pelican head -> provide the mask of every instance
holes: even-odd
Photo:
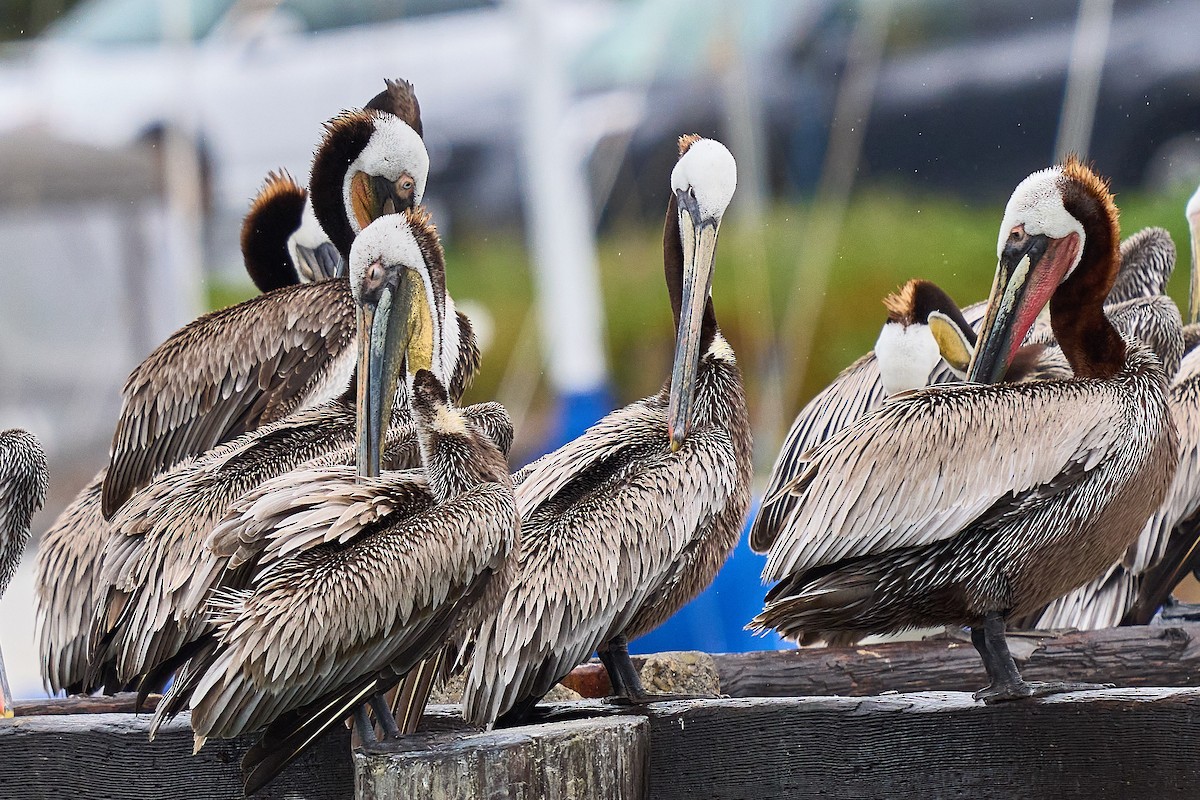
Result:
[[[1106,216],[1113,254],[1110,272],[1090,276],[1108,283],[1096,288],[1101,297],[1107,294],[1116,273],[1116,209],[1106,184],[1087,167],[1072,157],[1064,164],[1033,173],[1018,185],[1007,205],[997,241],[998,265],[980,338],[966,377],[973,382],[994,383],[1002,378],[1031,325],[1062,283],[1072,277],[1087,245],[1083,217]]]
[[[729,150],[717,141],[690,135],[679,139],[680,157],[671,175],[671,186],[676,201],[683,259],[682,286],[678,307],[678,327],[669,398],[668,427],[672,451],[679,451],[689,430],[697,368],[700,355],[702,325],[711,292],[717,236],[722,218],[736,188],[736,164]]]
[[[965,375],[976,340],[975,334],[952,299],[937,285],[925,280],[913,279],[883,301],[889,314],[874,348],[884,390],[889,395],[926,386],[933,368],[943,359],[960,378]]]
[[[420,203],[425,189],[430,160],[421,137],[404,121],[384,110],[358,110],[343,113],[326,124],[326,135],[314,158],[310,183],[310,192],[316,218],[340,254],[346,255],[354,238],[376,219],[385,214],[400,213]]]
[[[1200,216],[1200,186],[1187,202],[1185,214],[1188,222],[1191,242],[1191,270],[1189,296],[1189,323],[1194,324],[1200,321],[1200,275]]]
[[[418,370],[428,370],[445,385],[448,372],[443,353],[446,301],[443,258],[436,231],[423,209],[415,208],[400,214],[385,215],[364,229],[355,240],[350,255],[350,277],[352,293],[357,307],[359,350],[357,379],[358,465],[359,475],[378,475],[384,435],[392,413],[402,366],[410,380]]]

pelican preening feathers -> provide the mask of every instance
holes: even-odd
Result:
[[[1157,357],[1136,340],[1125,341],[1103,314],[1103,303],[1119,270],[1117,213],[1106,185],[1078,161],[1035,173],[1017,186],[999,231],[997,274],[967,379],[991,384],[1001,379],[1042,307],[1050,302],[1052,327],[1076,377],[1066,380],[992,386],[934,386],[894,400],[803,456],[802,470],[763,503],[768,506],[783,494],[799,498],[790,513],[765,541],[768,558],[764,578],[779,581],[753,625],[803,640],[849,638],[925,625],[968,624],[992,683],[978,695],[993,701],[1076,687],[1069,684],[1032,685],[1021,680],[1003,637],[1006,617],[1028,614],[1093,577],[1118,559],[1162,500],[1176,468],[1177,440],[1166,397],[1166,377]]]
[[[191,322],[155,349],[128,377],[109,462],[48,531],[38,557],[38,618],[47,686],[74,692],[134,686],[143,694],[169,685],[151,726],[190,708],[196,742],[262,732],[243,764],[247,792],[261,788],[326,730],[353,716],[364,742],[374,738],[367,705],[388,736],[413,731],[434,673],[464,672],[463,715],[478,726],[527,721],[541,698],[576,665],[598,653],[617,695],[626,702],[652,702],[629,658],[627,641],[655,628],[707,586],[738,541],[750,503],[752,439],[741,373],[717,320],[711,291],[718,235],[737,182],[734,156],[716,140],[683,135],[669,181],[662,262],[676,332],[671,374],[659,392],[606,415],[574,441],[509,475],[513,422],[498,403],[458,404],[480,361],[472,330],[446,291],[445,258],[433,219],[422,206],[429,166],[415,92],[405,81],[393,81],[368,104],[328,122],[305,188],[284,172],[270,174],[242,224],[246,268],[263,295]],[[1117,211],[1105,182],[1071,158],[1021,181],[1004,211],[990,300],[963,309],[929,280],[911,280],[891,295],[875,351],[856,362],[802,411],[784,445],[750,536],[774,585],[753,624],[801,641],[841,641],[928,625],[968,625],[991,683],[976,695],[990,703],[1082,687],[1079,683],[1029,684],[1022,679],[1003,639],[1006,625],[1033,619],[1113,622],[1157,607],[1173,577],[1192,566],[1198,532],[1180,524],[1200,507],[1195,417],[1200,388],[1197,324],[1184,331],[1178,311],[1161,293],[1175,261],[1170,237],[1149,228],[1120,245]],[[44,495],[44,476],[5,431],[0,440],[0,474],[0,592],[9,573],[7,551]],[[403,681],[404,712],[397,722],[381,695]],[[1189,215],[1200,234],[1200,198]]]

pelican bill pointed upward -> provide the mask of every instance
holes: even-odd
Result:
[[[659,393],[612,412],[578,438],[514,474],[522,531],[515,579],[497,612],[473,630],[463,714],[477,724],[524,720],[544,694],[575,666],[598,651],[617,693],[635,703],[649,699],[628,657],[627,640],[656,627],[706,587],[735,545],[748,507],[752,444],[744,392],[733,352],[718,328],[709,288],[716,234],[735,185],[736,168],[729,152],[716,142],[689,135],[680,139],[680,158],[673,173],[664,231],[664,272],[676,325],[677,340],[671,377]]]

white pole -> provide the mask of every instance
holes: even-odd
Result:
[[[524,75],[521,140],[528,237],[532,243],[533,271],[544,353],[551,386],[558,393],[563,412],[560,438],[572,438],[595,420],[595,409],[603,403],[607,392],[607,368],[603,345],[602,303],[589,193],[584,173],[584,154],[574,147],[563,123],[567,116],[569,96],[564,59],[547,29],[552,4],[544,0],[509,0],[520,25]]]
[[[1089,147],[1111,25],[1113,0],[1081,0],[1071,50],[1064,98],[1055,148],[1055,159],[1060,162],[1069,153],[1086,154]]]
[[[168,268],[162,278],[168,284],[160,287],[160,300],[170,298],[175,302],[165,304],[160,315],[151,320],[157,339],[163,338],[180,325],[196,316],[202,309],[203,258],[202,225],[202,179],[198,154],[197,122],[193,104],[195,59],[192,26],[192,0],[171,0],[162,7],[163,38],[165,46],[179,58],[179,82],[169,120],[161,143],[166,216],[169,246]]]

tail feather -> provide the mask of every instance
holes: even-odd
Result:
[[[771,629],[777,630],[783,637],[806,643],[820,639],[842,641],[855,636],[854,632],[862,627],[861,615],[873,605],[877,583],[873,576],[860,573],[836,572],[809,582],[800,577],[776,586],[768,593],[764,610],[747,625],[747,629],[764,633]]]
[[[432,656],[416,665],[404,678],[391,706],[401,734],[416,733],[434,685],[441,676],[445,655],[445,649],[438,649]]]
[[[251,795],[267,785],[323,733],[347,717],[381,687],[377,679],[373,676],[337,693],[329,695],[309,705],[283,715],[270,724],[263,733],[259,741],[247,751],[242,761],[243,785],[246,796]]]

